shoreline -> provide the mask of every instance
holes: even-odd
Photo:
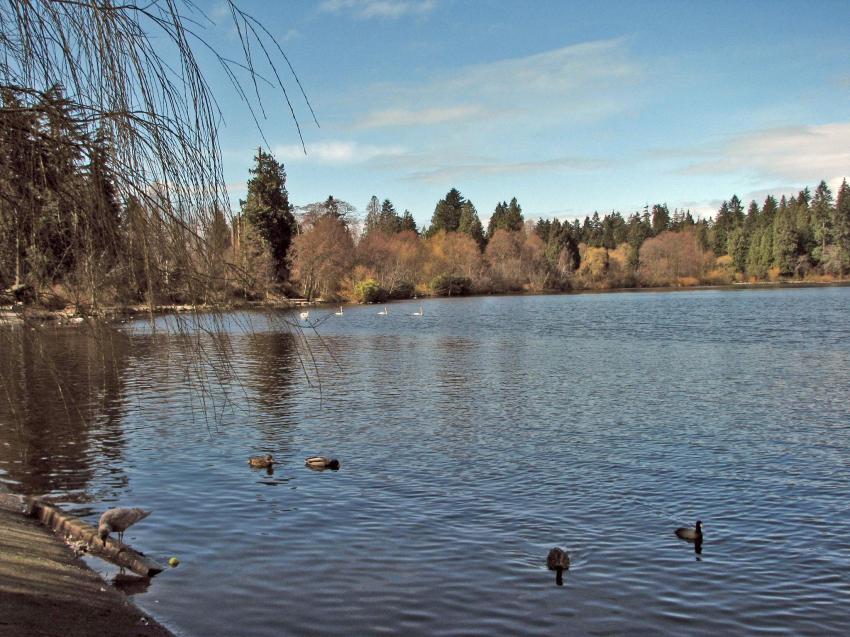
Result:
[[[68,308],[52,310],[36,306],[0,306],[0,325],[22,325],[27,321],[48,322],[63,325],[78,325],[90,320],[109,323],[126,320],[132,320],[145,315],[159,316],[190,313],[230,312],[252,310],[293,310],[304,307],[321,307],[334,306],[340,303],[347,305],[368,305],[354,302],[296,299],[283,301],[231,303],[219,305],[161,305],[150,308],[142,306],[118,306],[107,308],[95,315],[81,315]],[[838,287],[850,286],[850,278],[831,281],[788,281],[740,282],[686,286],[628,287],[541,291],[515,291],[447,296],[427,296],[396,299],[371,304],[386,304],[426,299],[435,299],[513,296],[544,296],[644,292],[648,293],[698,291]]]
[[[81,560],[62,540],[33,518],[28,517],[8,503],[0,501],[0,633],[13,637],[27,637],[34,635],[65,637],[88,637],[94,635],[108,635],[116,637],[175,637],[172,633],[133,603],[126,595],[104,580]],[[7,491],[0,485],[0,500]]]

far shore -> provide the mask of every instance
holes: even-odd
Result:
[[[82,313],[72,306],[56,310],[33,305],[0,306],[0,325],[17,325],[25,323],[49,323],[57,325],[78,325],[90,321],[111,323],[139,318],[148,315],[172,315],[186,313],[204,313],[255,310],[293,310],[305,307],[327,307],[341,304],[358,305],[349,301],[316,299],[291,298],[265,301],[229,302],[218,305],[212,304],[164,304],[151,307],[140,305],[119,306],[104,308],[93,314]],[[701,291],[835,287],[850,286],[850,278],[827,281],[786,280],[782,281],[737,282],[726,284],[644,287],[627,287],[592,289],[540,291],[510,291],[502,293],[488,293],[453,296],[427,296],[388,300],[379,303],[397,303],[415,300],[445,298],[473,298],[480,297],[597,294],[639,292],[646,293]]]

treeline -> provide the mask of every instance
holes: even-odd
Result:
[[[34,99],[5,90],[0,111],[0,287],[8,299],[72,302],[91,311],[108,304],[225,303],[244,299],[264,300],[297,295],[313,299],[371,302],[415,296],[653,286],[681,286],[753,281],[842,277],[850,271],[850,189],[845,180],[834,197],[825,181],[792,197],[752,202],[746,208],[736,195],[722,203],[714,219],[695,219],[690,212],[657,204],[625,216],[616,211],[572,221],[526,219],[517,198],[495,204],[485,229],[475,205],[453,187],[436,205],[428,227],[419,229],[410,211],[399,212],[390,200],[371,197],[360,220],[353,205],[333,197],[295,209],[289,201],[284,168],[270,154],[258,149],[240,212],[230,219],[216,206],[205,216],[189,219],[179,213],[180,201],[152,186],[142,197],[121,195],[109,170],[110,135],[78,126],[79,116],[57,89]]]
[[[808,188],[791,198],[768,196],[761,206],[753,200],[745,211],[737,195],[722,203],[715,218],[695,220],[689,210],[671,210],[662,203],[624,217],[620,212],[588,216],[582,221],[526,220],[517,199],[496,204],[485,230],[474,204],[453,188],[437,203],[429,227],[419,234],[409,212],[399,215],[391,201],[371,197],[360,236],[345,220],[331,219],[319,226],[314,219],[303,226],[290,256],[295,281],[301,283],[301,291],[310,298],[341,298],[369,302],[427,294],[441,295],[650,286],[684,286],[752,281],[835,279],[850,272],[850,188],[844,180],[835,198],[824,181],[818,185],[812,197]]]

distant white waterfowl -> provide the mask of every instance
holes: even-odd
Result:
[[[309,319],[309,311],[304,311],[299,314],[301,320],[306,321]]]
[[[388,315],[388,311],[386,305],[383,310],[378,313],[378,315],[382,315],[383,316]]]
[[[98,527],[98,536],[105,545],[105,540],[112,531],[118,533],[119,541],[123,542],[123,535],[125,530],[134,524],[150,515],[152,511],[146,511],[140,508],[112,508],[103,513],[99,520]]]
[[[343,309],[344,308],[340,307],[338,312],[333,313],[337,316],[343,316]]]
[[[339,461],[336,458],[332,459],[322,456],[314,456],[312,457],[308,457],[305,461],[305,465],[314,469],[339,469],[340,465]]]
[[[412,314],[412,316],[423,316],[424,314],[424,312],[422,307],[420,304],[419,309],[419,311]]]

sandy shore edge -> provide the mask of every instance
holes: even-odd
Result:
[[[120,637],[173,637],[172,633],[131,603],[124,594],[105,582],[81,560],[74,556],[73,551],[37,521],[8,506],[0,506],[0,635],[11,637],[53,636],[60,637],[89,637],[97,635]],[[0,494],[5,491],[0,485]]]

